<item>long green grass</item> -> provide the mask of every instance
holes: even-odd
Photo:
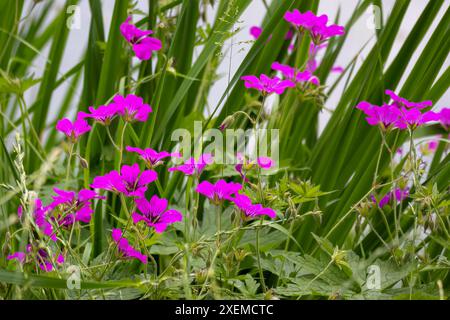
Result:
[[[321,88],[307,94],[291,89],[272,102],[245,88],[240,78],[245,75],[271,74],[270,64],[276,61],[300,67],[307,63],[311,39],[307,36],[298,38],[291,52],[285,37],[290,25],[282,18],[287,10],[318,11],[320,1],[270,1],[263,20],[263,31],[234,73],[226,75],[228,81],[216,105],[208,106],[208,96],[219,75],[219,67],[231,55],[229,44],[239,30],[241,16],[250,4],[251,0],[191,0],[145,1],[146,12],[134,12],[133,20],[140,28],[153,30],[164,46],[150,61],[137,61],[120,33],[120,25],[133,10],[132,1],[115,1],[110,25],[104,25],[104,9],[100,0],[89,0],[90,19],[89,34],[81,60],[64,73],[61,69],[71,30],[65,26],[70,15],[65,9],[79,1],[71,0],[59,7],[52,1],[0,1],[0,244],[0,297],[7,299],[302,299],[447,299],[449,295],[450,244],[448,132],[438,125],[426,125],[412,133],[395,131],[385,135],[365,122],[363,113],[354,108],[361,100],[380,105],[386,100],[384,89],[392,89],[412,101],[432,100],[436,104],[448,90],[450,75],[447,60],[450,47],[450,6],[447,0],[430,0],[396,53],[392,49],[412,1],[398,0],[390,11],[385,9],[382,0],[360,0],[348,21],[337,21],[345,26],[347,35],[331,39],[316,74],[322,82]],[[194,191],[196,179],[168,173],[165,166],[157,168],[161,189],[153,185],[147,193],[167,197],[171,206],[191,218],[196,212],[199,220],[194,230],[186,231],[185,222],[175,224],[164,234],[145,233],[135,242],[151,258],[145,266],[134,260],[118,260],[110,235],[111,229],[126,226],[131,203],[111,193],[105,201],[96,201],[91,222],[76,229],[61,246],[67,258],[64,267],[49,273],[5,259],[7,255],[23,248],[32,226],[22,225],[17,218],[17,206],[26,202],[31,191],[48,203],[54,186],[74,190],[89,187],[94,177],[118,168],[122,162],[129,164],[139,161],[136,156],[116,150],[103,127],[96,124],[79,142],[75,151],[79,156],[68,159],[69,145],[55,129],[56,120],[110,102],[115,95],[131,93],[141,96],[154,109],[147,122],[126,127],[123,145],[171,151],[175,146],[170,134],[180,127],[192,131],[194,121],[202,121],[203,129],[216,128],[232,114],[236,118],[230,128],[252,129],[250,118],[259,118],[261,104],[273,103],[272,113],[262,116],[260,126],[280,130],[280,168],[261,180],[259,186],[249,191],[255,201],[277,210],[277,218],[237,224],[232,206],[220,211]],[[330,80],[330,71],[343,51],[349,35],[371,5],[381,6],[385,18],[382,27],[374,32],[374,40],[365,47],[367,54],[361,64],[357,56],[351,58],[343,74]],[[415,175],[419,176],[406,201],[379,209],[372,205],[371,194],[379,198]],[[214,165],[205,171],[201,180],[222,178],[239,181],[233,169]],[[77,265],[81,271],[81,288],[73,290],[67,288],[68,265]],[[371,265],[379,269],[381,287],[375,290],[368,285]],[[429,155],[421,154],[420,146],[441,135],[437,150]],[[118,121],[111,126],[112,139],[119,142],[125,123]],[[340,89],[338,103],[328,111],[328,97]],[[323,131],[318,128],[322,112],[331,112]],[[44,72],[38,78],[30,72],[38,62]],[[55,94],[64,84],[62,103],[55,103]],[[212,22],[204,18],[207,10],[215,12]],[[414,54],[419,58],[409,70]],[[32,89],[36,91],[35,97],[26,94]]]

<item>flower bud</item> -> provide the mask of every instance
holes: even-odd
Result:
[[[226,117],[219,127],[219,130],[223,131],[224,130],[231,126],[234,123],[235,119],[234,115],[231,115]]]

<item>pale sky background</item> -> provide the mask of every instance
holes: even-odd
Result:
[[[262,0],[254,0],[241,17],[239,27],[243,30],[233,37],[233,43],[240,43],[233,50],[233,55],[231,61],[231,67],[232,75],[239,66],[251,45],[245,42],[252,39],[249,33],[249,28],[254,25],[260,25],[265,13],[265,9]],[[60,74],[64,73],[80,61],[86,45],[89,31],[90,15],[88,0],[80,0],[80,29],[71,30],[67,47],[61,67]],[[344,66],[351,60],[360,49],[373,35],[374,31],[369,29],[366,24],[370,17],[369,10],[351,31],[342,52],[337,61],[337,65]],[[396,54],[425,7],[428,1],[420,0],[412,0],[391,54],[390,61],[394,58]],[[333,22],[338,8],[341,7],[341,24],[345,24],[358,2],[357,0],[336,0],[332,1],[322,0],[318,12],[320,14],[327,14]],[[219,73],[224,76],[215,83],[209,97],[209,103],[214,108],[226,88],[229,65],[229,57],[225,57],[224,62],[219,69]],[[103,6],[104,20],[106,32],[108,31],[114,4],[114,0],[103,0]],[[59,88],[53,95],[52,105],[56,106],[62,102],[64,93],[67,89],[68,83]],[[327,107],[331,109],[335,108],[342,90],[343,82],[341,88],[337,89],[327,102]],[[34,62],[37,77],[40,74],[45,63],[45,59],[49,48],[45,48],[43,57]],[[450,92],[448,91],[440,101],[435,102],[435,109],[450,106]],[[396,0],[382,0],[385,12],[390,11]],[[433,30],[450,4],[450,0],[445,0],[444,10],[439,14],[433,25]],[[425,42],[421,45],[411,60],[408,70],[411,70]],[[137,0],[140,9],[147,12],[148,0]],[[321,124],[321,130],[329,117],[325,111],[321,116]],[[370,44],[367,50],[363,51],[360,57],[360,63],[370,49]],[[37,93],[36,87],[29,91],[28,97]],[[60,0],[54,0],[58,5],[63,6],[66,1]],[[331,76],[326,84],[331,84],[337,76]],[[450,59],[448,57],[443,70],[450,64]],[[81,94],[81,88],[77,88],[77,94]],[[426,36],[427,40],[431,33]]]

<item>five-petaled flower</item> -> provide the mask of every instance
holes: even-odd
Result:
[[[127,146],[126,149],[129,152],[133,152],[137,153],[147,166],[147,167],[152,168],[162,163],[162,160],[168,157],[179,157],[179,154],[175,153],[171,153],[164,151],[158,152],[150,148],[142,149],[135,147]]]
[[[153,51],[159,51],[162,47],[161,41],[159,39],[148,36],[154,33],[152,30],[142,30],[138,28],[134,25],[130,23],[132,17],[128,17],[125,22],[121,23],[120,30],[126,40],[131,46],[137,57],[141,60],[150,60]]]
[[[113,99],[113,103],[110,104],[117,109],[117,113],[122,117],[124,121],[132,123],[136,121],[143,122],[147,121],[149,115],[152,111],[150,105],[144,103],[142,98],[134,95],[130,94],[125,97],[120,95],[116,95]]]
[[[277,77],[271,78],[265,74],[261,74],[259,78],[253,75],[249,75],[241,77],[244,82],[246,88],[252,88],[262,92],[263,95],[266,95],[274,93],[279,94],[283,94],[286,89],[289,88],[295,87],[295,83],[290,80],[283,80]]]
[[[208,198],[215,204],[219,204],[225,200],[232,200],[234,194],[238,193],[242,189],[242,185],[238,183],[232,182],[227,182],[222,179],[213,184],[208,181],[202,181],[196,188],[196,192],[200,193]]]
[[[314,85],[319,86],[320,82],[318,78],[311,73],[311,72],[307,70],[303,71],[298,70],[288,65],[284,65],[278,62],[274,62],[271,67],[273,70],[280,71],[283,75],[285,77],[289,80],[294,82],[301,83],[308,82]]]
[[[182,220],[182,215],[179,211],[175,210],[167,210],[168,200],[163,198],[162,199],[155,195],[153,195],[149,202],[146,198],[140,198],[135,200],[136,205],[138,209],[142,214],[136,213],[136,212],[132,214],[132,218],[134,223],[136,224],[142,221],[146,223],[148,227],[153,227],[157,233],[161,233],[165,231],[168,225]]]
[[[129,197],[143,197],[147,189],[147,185],[156,180],[158,177],[156,172],[152,170],[145,170],[141,172],[139,165],[136,163],[131,166],[125,165],[122,166],[120,174],[114,170],[102,176],[95,177],[91,186],[93,189],[102,189],[123,194]]]
[[[185,161],[185,163],[168,169],[169,172],[178,171],[182,172],[186,175],[200,175],[206,166],[212,163],[213,163],[213,158],[211,154],[202,154],[197,161],[194,157],[192,157]]]
[[[106,126],[110,125],[111,121],[117,116],[118,112],[118,110],[117,105],[111,104],[107,105],[103,105],[99,106],[96,110],[93,106],[89,107],[89,109],[90,113],[88,113],[80,112],[80,116],[83,118],[91,118],[95,120],[95,122],[96,122],[105,126]]]
[[[140,260],[143,264],[147,264],[148,260],[148,257],[137,250],[130,245],[127,239],[123,237],[122,231],[119,229],[113,229],[112,232],[112,238],[115,243],[116,243],[118,250],[122,255],[124,258],[129,259],[134,258]]]
[[[243,194],[237,194],[232,200],[236,206],[246,217],[253,218],[260,216],[264,216],[265,215],[271,218],[276,218],[276,211],[271,208],[266,208],[259,204],[252,204],[251,199],[247,196]]]
[[[305,31],[309,31],[314,43],[318,45],[332,37],[337,36],[341,36],[345,34],[345,30],[343,26],[335,25],[328,25],[328,16],[326,15],[316,16],[313,12],[309,11],[302,13],[295,8],[292,12],[288,11],[285,13],[284,18],[286,21],[291,23],[294,27],[298,28],[301,32]]]
[[[92,205],[91,201],[95,199],[105,199],[105,197],[98,195],[95,191],[87,189],[82,189],[77,193],[73,191],[68,191],[55,188],[53,189],[57,196],[53,196],[53,202],[49,204],[48,209],[52,211],[54,220],[56,220],[59,225],[66,227],[72,225],[77,221],[88,223],[91,221],[92,214],[94,211],[91,206]]]
[[[72,143],[76,143],[79,137],[85,133],[90,131],[91,127],[88,123],[84,118],[83,114],[78,114],[76,119],[73,123],[67,118],[62,119],[57,122],[56,127],[57,131],[63,132]]]

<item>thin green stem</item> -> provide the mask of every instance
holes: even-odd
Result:
[[[263,220],[263,218],[262,217],[260,221],[260,225],[256,230],[256,237],[255,248],[257,256],[257,260],[259,273],[261,286],[264,293],[266,292],[266,288],[264,276],[261,263],[260,248],[260,230],[262,226]]]

